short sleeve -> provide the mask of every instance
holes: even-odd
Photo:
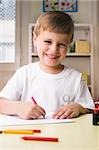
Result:
[[[87,85],[83,79],[81,77],[80,85],[79,83],[77,94],[75,99],[75,103],[76,102],[83,106],[83,107],[91,109],[94,108],[94,103],[91,95]]]
[[[19,100],[21,95],[23,84],[24,76],[23,78],[23,73],[21,69],[18,69],[7,83],[0,93],[0,97],[2,97],[12,100]]]

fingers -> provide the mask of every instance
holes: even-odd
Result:
[[[68,119],[76,117],[80,114],[80,109],[79,105],[75,104],[69,104],[67,105],[66,105],[62,107],[56,112],[54,113],[53,118],[58,119],[63,119],[68,118]]]
[[[42,116],[45,117],[45,110],[41,107],[39,105],[35,105],[32,109],[29,115],[30,115],[31,118],[36,119]]]
[[[42,113],[35,108],[33,108],[30,113],[29,115],[30,119],[36,119],[40,117]]]
[[[17,114],[20,118],[27,119],[36,119],[41,117],[41,116],[45,117],[45,110],[43,108],[36,104],[34,105],[31,104],[33,103],[21,103],[21,105],[19,105],[18,109]]]
[[[71,113],[72,115],[72,111],[70,110],[65,111],[67,110],[61,110],[59,111],[53,115],[53,118],[58,119],[63,119],[70,118],[71,115],[72,117]]]
[[[33,115],[37,117],[35,118],[38,118],[42,116],[45,117],[45,113],[46,114],[44,109],[38,105],[36,105],[33,110]]]

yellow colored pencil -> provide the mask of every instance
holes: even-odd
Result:
[[[21,130],[18,130],[14,129],[16,130],[12,129],[13,130],[8,129],[10,130],[5,130],[1,131],[2,133],[9,134],[33,134],[34,133],[33,130],[23,130],[25,129]]]

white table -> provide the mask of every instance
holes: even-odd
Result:
[[[28,129],[41,129],[42,133],[36,133],[35,136],[42,136],[53,137],[57,137],[59,138],[59,142],[49,142],[31,141],[25,141],[20,138],[22,135],[0,134],[0,150],[99,150],[99,126],[96,126],[92,125],[92,114],[86,114],[88,115],[83,115],[79,117],[74,119],[75,121],[76,122],[68,123],[50,124],[32,125],[28,125],[14,126],[14,128],[21,129],[19,128]],[[13,128],[13,126],[8,127],[11,128]]]

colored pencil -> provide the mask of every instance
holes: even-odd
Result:
[[[54,137],[41,137],[27,136],[22,136],[24,137],[20,137],[24,140],[37,141],[44,141],[57,142],[59,141],[58,138]]]

